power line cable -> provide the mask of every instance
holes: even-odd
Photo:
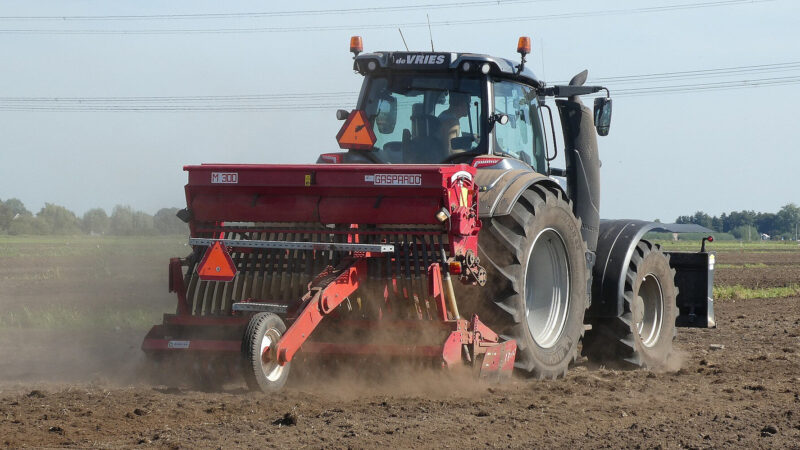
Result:
[[[267,111],[275,110],[290,111],[332,109],[341,107],[341,103],[287,104],[218,105],[208,104],[182,105],[115,105],[111,104],[103,105],[9,105],[0,103],[0,111],[85,112],[232,112]],[[710,83],[688,84],[625,89],[613,89],[612,97],[623,97],[688,93],[772,86],[778,86],[800,84],[800,76],[780,77]]]
[[[224,28],[202,29],[198,28],[176,29],[20,29],[0,29],[0,34],[57,35],[162,35],[185,34],[220,34],[310,32],[348,30],[370,30],[402,28],[416,28],[429,26],[427,21],[396,24],[329,25],[316,26],[270,27]],[[730,6],[771,2],[776,0],[719,0],[671,5],[625,9],[615,9],[581,12],[552,14],[532,16],[518,16],[499,18],[490,18],[436,21],[430,24],[436,26],[451,26],[496,23],[512,23],[547,20],[558,20],[604,16],[653,13]]]
[[[264,94],[204,95],[178,96],[74,97],[0,97],[0,102],[17,104],[36,103],[72,104],[121,103],[154,103],[158,104],[181,103],[235,103],[244,104],[256,102],[306,102],[320,100],[328,102],[355,99],[358,91],[335,91],[333,92],[307,92]],[[787,71],[800,69],[800,62],[776,63],[681,71],[607,77],[592,79],[590,83],[603,83],[613,87],[615,83],[634,84],[640,80],[649,81],[677,81],[699,79],[709,76],[722,77],[754,73],[762,73],[766,70],[778,69]],[[654,85],[640,89],[658,89],[661,85]],[[565,84],[567,81],[552,84]]]
[[[456,7],[461,8],[499,6],[534,3],[551,2],[556,0],[483,0],[441,3],[433,3],[392,6],[378,6],[350,8],[276,11],[264,12],[216,13],[170,14],[135,15],[61,16],[0,16],[0,20],[37,21],[128,21],[151,20],[181,20],[214,19],[260,18],[279,17],[329,15],[344,15],[406,11],[444,9]]]

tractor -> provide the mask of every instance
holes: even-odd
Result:
[[[519,38],[518,61],[478,54],[441,52],[364,52],[360,36],[350,40],[354,71],[364,78],[355,109],[335,112],[344,123],[336,138],[341,151],[321,154],[315,165],[213,164],[187,166],[186,208],[177,215],[189,225],[192,254],[169,261],[169,288],[179,297],[176,311],[150,330],[141,347],[153,361],[189,360],[198,378],[217,385],[241,375],[251,389],[269,392],[283,388],[297,359],[359,357],[417,359],[446,368],[469,367],[478,379],[502,380],[514,373],[543,379],[562,377],[582,353],[592,362],[636,368],[662,368],[670,358],[677,326],[713,327],[713,252],[667,252],[644,238],[646,232],[670,226],[638,220],[600,220],[600,164],[596,136],[609,134],[612,104],[608,88],[586,85],[586,70],[564,85],[547,86],[525,65],[531,39]],[[564,169],[550,166],[559,153],[554,116],[560,118]],[[592,111],[582,103],[580,96],[595,96]]]

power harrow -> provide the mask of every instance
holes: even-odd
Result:
[[[181,215],[189,223],[192,252],[187,258],[173,258],[169,265],[170,291],[178,294],[177,310],[151,329],[141,348],[155,360],[189,354],[202,371],[216,371],[221,367],[240,367],[250,388],[271,391],[283,387],[295,355],[369,355],[422,359],[447,368],[468,365],[479,378],[499,379],[510,376],[515,363],[516,341],[502,339],[475,315],[461,317],[452,280],[479,287],[487,282],[476,251],[481,222],[478,217],[478,188],[474,182],[475,168],[465,165],[288,165],[202,165],[185,167],[190,179],[186,187],[187,208]],[[229,364],[237,358],[242,364]]]

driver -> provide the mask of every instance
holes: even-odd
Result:
[[[468,115],[470,104],[470,94],[451,91],[449,95],[449,107],[438,116],[440,127],[440,139],[443,143],[448,154],[452,154],[453,150],[451,147],[451,140],[461,136],[460,119]]]

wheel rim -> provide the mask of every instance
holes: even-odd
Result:
[[[272,347],[280,340],[281,333],[277,330],[273,328],[267,330],[261,341],[260,353],[261,355],[261,369],[266,379],[271,382],[277,381],[281,376],[285,367],[278,364],[277,359],[273,356],[274,350]]]
[[[566,246],[562,237],[555,229],[548,228],[538,234],[530,250],[525,281],[526,318],[534,343],[543,348],[549,348],[555,345],[564,330],[569,304],[569,285],[570,277],[568,256]]]
[[[659,340],[662,326],[664,306],[663,295],[660,282],[656,276],[649,272],[644,278],[640,286],[638,295],[636,299],[638,311],[634,311],[635,317],[635,325],[641,339],[642,343],[645,347],[653,347]]]

